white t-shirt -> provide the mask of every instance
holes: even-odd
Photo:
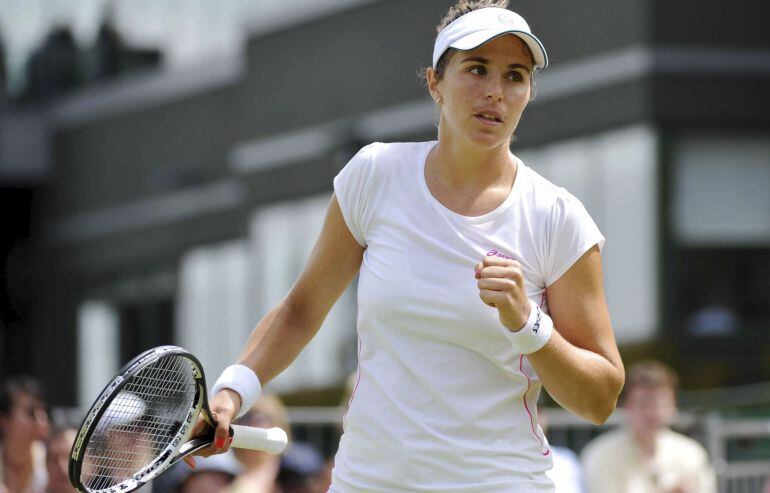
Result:
[[[536,405],[541,386],[538,375],[507,338],[496,309],[486,306],[479,297],[474,267],[486,254],[518,259],[525,272],[528,297],[545,307],[545,288],[557,280],[591,247],[605,240],[580,202],[562,188],[554,186],[518,160],[518,173],[508,199],[495,210],[479,217],[466,217],[448,210],[430,194],[424,176],[425,159],[435,142],[372,144],[362,149],[334,179],[335,194],[351,234],[365,249],[358,289],[359,372],[335,463],[331,492],[511,492],[522,493],[554,491],[545,473],[551,466],[550,448],[537,422]]]

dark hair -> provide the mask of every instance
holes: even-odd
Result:
[[[509,0],[459,0],[456,4],[449,9],[436,27],[437,34],[439,33],[450,24],[464,15],[477,10],[485,8],[507,8],[509,4]],[[437,80],[441,80],[451,59],[458,51],[454,48],[448,48],[441,56],[436,64],[435,70]],[[537,68],[535,68],[530,79],[530,83],[532,94],[530,99],[534,99],[535,93],[535,82],[534,78]],[[421,77],[427,80],[426,76]]]
[[[7,378],[0,383],[0,415],[6,416],[10,413],[13,406],[15,397],[21,393],[27,394],[41,402],[45,402],[45,393],[43,387],[39,381],[32,377],[25,375],[21,375]]]
[[[456,19],[470,12],[484,8],[490,8],[494,7],[499,8],[507,8],[509,4],[509,0],[459,0],[456,4],[449,9],[436,28],[437,33],[439,33]]]
[[[630,367],[627,372],[625,387],[626,392],[635,387],[667,388],[676,391],[678,387],[678,379],[674,370],[667,365],[657,360],[647,360],[635,364]]]

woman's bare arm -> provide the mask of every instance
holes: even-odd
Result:
[[[329,311],[358,271],[363,257],[364,248],[358,244],[348,229],[336,198],[332,196],[321,233],[302,272],[287,296],[260,321],[252,332],[238,362],[252,369],[263,385],[271,380],[288,366],[315,335]],[[229,425],[242,404],[238,393],[226,388],[211,398],[210,407],[218,422],[213,449],[207,449],[202,455],[221,452],[230,447],[226,441]],[[205,426],[200,422],[197,431]],[[192,459],[186,460],[189,464],[193,463]]]
[[[602,282],[601,259],[598,247],[595,246],[586,253],[558,280],[547,289],[548,306],[555,329],[545,346],[527,356],[551,396],[567,409],[597,424],[604,422],[613,412],[624,381],[624,371],[614,338],[604,296]],[[502,325],[512,332],[518,332],[527,321],[531,308],[530,302],[526,295],[524,274],[520,264],[514,260],[487,256],[475,267],[480,297],[486,304],[497,309]]]
[[[598,247],[595,246],[585,254],[558,280],[547,289],[548,306],[555,329],[550,341],[540,350],[527,356],[550,395],[564,407],[596,424],[603,423],[613,413],[625,378],[623,365],[617,347],[612,329],[603,289],[601,258]]]
[[[332,197],[321,233],[304,269],[289,293],[254,329],[238,362],[253,369],[262,383],[267,383],[287,367],[316,333],[328,313],[360,268],[364,249],[357,243],[345,223],[336,197]]]

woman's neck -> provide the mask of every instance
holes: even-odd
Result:
[[[443,206],[460,215],[475,217],[484,215],[498,208],[510,195],[518,169],[507,147],[481,151],[453,146],[447,142],[439,140],[439,144],[430,151],[425,166],[425,180],[429,191]]]
[[[429,172],[433,174],[435,179],[449,187],[457,189],[484,189],[494,186],[510,186],[515,176],[516,167],[511,157],[508,145],[501,145],[495,148],[485,149],[470,146],[455,139],[443,138],[440,135],[438,143],[431,153],[429,161],[433,163]]]

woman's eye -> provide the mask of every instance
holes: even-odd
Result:
[[[470,73],[474,74],[475,75],[486,75],[486,70],[483,66],[477,66],[470,69]]]
[[[509,74],[508,78],[511,80],[516,81],[522,81],[524,77],[521,73],[517,71],[514,71]]]

